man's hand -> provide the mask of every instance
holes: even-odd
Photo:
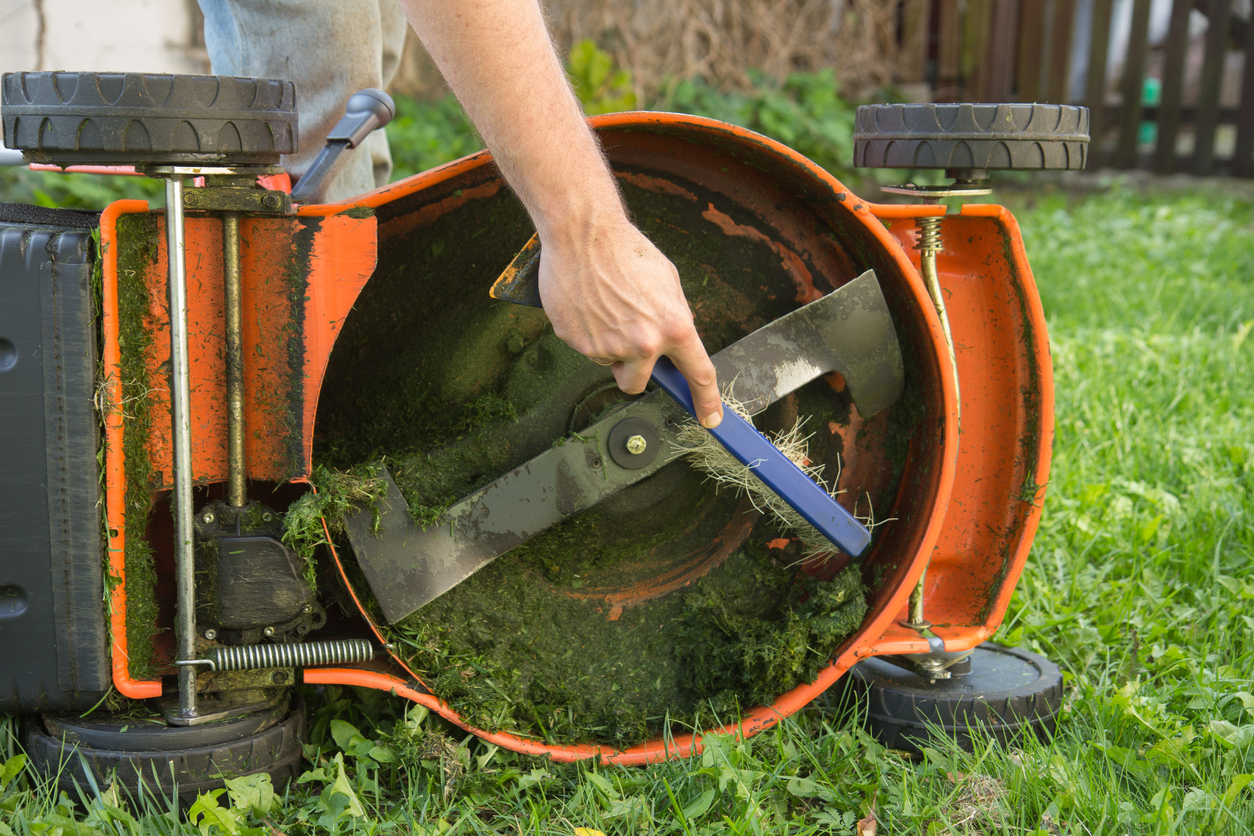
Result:
[[[604,365],[610,365],[621,390],[633,394],[643,392],[658,356],[668,355],[689,383],[699,421],[706,427],[718,426],[723,411],[716,383],[715,370],[694,327],[692,314],[684,297],[676,268],[638,229],[624,219],[617,224],[592,229],[580,229],[574,240],[542,240],[539,280],[542,301],[557,336],[581,353]]]
[[[626,393],[642,392],[657,358],[667,354],[689,382],[699,422],[714,428],[723,418],[714,369],[698,336],[674,266],[630,223],[608,166],[576,100],[549,37],[537,0],[400,0],[408,18],[486,142],[502,172],[535,221],[542,245],[540,284],[542,300],[558,336],[595,361],[612,363],[616,380]]]

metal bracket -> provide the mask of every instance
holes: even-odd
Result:
[[[274,709],[281,700],[287,699],[288,691],[277,688],[272,695],[264,699],[230,704],[220,704],[220,706],[205,708],[212,703],[207,701],[193,714],[187,714],[181,709],[178,700],[163,701],[161,708],[163,717],[169,725],[186,727],[202,725],[218,721],[225,720]]]
[[[183,203],[185,210],[199,211],[274,214],[286,214],[292,212],[292,202],[290,194],[276,190],[269,190],[246,186],[230,186],[209,185],[202,187],[184,188]]]

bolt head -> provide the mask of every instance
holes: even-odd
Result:
[[[627,451],[634,455],[639,455],[645,452],[647,448],[647,440],[641,435],[633,435],[627,440],[626,445]]]
[[[211,524],[214,522],[215,518],[214,514],[211,512],[207,512],[202,515],[202,521],[206,524]]]
[[[196,193],[188,192],[183,194],[183,202],[185,206],[195,206],[198,202],[198,197]]]
[[[205,639],[211,641],[216,639],[218,635],[216,629],[211,628],[204,630],[203,635]]]
[[[273,626],[269,626],[263,629],[263,634],[267,637],[272,637],[276,635],[276,631]]]
[[[309,614],[313,612],[313,605],[307,604],[302,607],[302,613]]]
[[[274,194],[267,194],[262,197],[262,205],[267,208],[272,209],[277,209],[280,205],[280,198]]]

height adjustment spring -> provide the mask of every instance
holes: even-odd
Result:
[[[216,646],[209,651],[207,660],[212,670],[225,671],[252,670],[277,667],[304,667],[334,665],[368,661],[374,656],[374,647],[369,640],[362,639],[334,641],[254,645],[234,647]]]
[[[943,248],[941,230],[941,216],[926,216],[915,219],[919,230],[919,234],[914,248],[923,252],[931,251],[938,252]]]

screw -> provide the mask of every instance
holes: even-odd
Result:
[[[215,517],[212,512],[207,512],[202,515],[202,521],[206,524],[213,524]]]
[[[286,671],[275,671],[272,676],[272,682],[276,684],[282,684],[286,682],[288,677]]]
[[[632,436],[627,440],[626,445],[627,451],[634,455],[639,455],[645,452],[647,448],[647,440],[641,435],[637,434]]]
[[[198,195],[193,192],[186,192],[183,196],[183,201],[186,206],[195,206],[198,202]]]
[[[302,612],[305,614],[309,614],[313,612],[313,607],[311,604],[307,604],[302,607]]]
[[[267,194],[262,197],[262,205],[266,208],[274,210],[280,208],[280,199],[278,195],[272,194]]]
[[[217,633],[216,629],[210,628],[203,631],[204,638],[211,641],[217,639]]]
[[[276,629],[272,626],[268,626],[264,628],[263,633],[266,637],[274,637],[276,633]]]
[[[273,514],[267,512],[262,514],[262,522],[271,522],[273,519]]]

